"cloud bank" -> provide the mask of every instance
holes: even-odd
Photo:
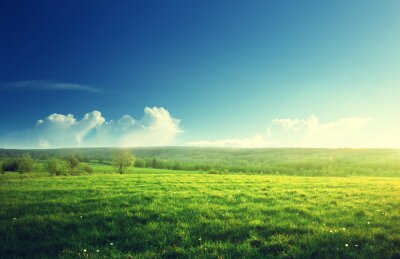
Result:
[[[49,148],[72,147],[123,147],[146,146],[160,146],[172,144],[176,137],[181,131],[179,126],[180,120],[173,118],[167,110],[161,107],[146,107],[142,118],[138,120],[129,115],[124,115],[120,119],[107,121],[99,111],[93,111],[86,114],[80,120],[76,119],[74,115],[70,114],[65,115],[54,113],[43,119],[38,120],[36,124],[32,129],[12,134],[0,141],[0,147],[21,148]]]
[[[0,82],[1,89],[22,89],[45,90],[73,90],[90,92],[95,93],[99,93],[104,92],[100,89],[92,86],[80,84],[60,82],[49,80],[25,80],[27,81],[5,82]]]
[[[149,146],[163,146],[179,144],[176,137],[182,132],[179,119],[173,118],[167,110],[161,107],[145,107],[143,116],[138,120],[129,115],[125,115],[116,120],[106,120],[99,111],[93,111],[85,114],[82,118],[78,119],[73,114],[52,114],[43,119],[38,120],[33,128],[23,131],[14,133],[4,138],[0,138],[0,147],[7,148],[50,148],[73,147],[126,147]],[[305,119],[281,118],[273,119],[264,131],[247,137],[216,140],[203,140],[186,142],[186,146],[255,148],[268,147],[330,147],[334,148],[347,147],[366,147],[365,143],[372,143],[370,134],[361,134],[369,131],[365,128],[370,124],[371,118],[357,117],[342,118],[334,121],[321,122],[316,116],[312,115]],[[378,143],[383,142],[379,139],[375,138]]]
[[[192,146],[230,147],[360,147],[362,146],[358,140],[357,135],[361,129],[368,125],[371,120],[370,118],[356,117],[343,118],[335,121],[322,123],[316,116],[312,115],[305,119],[276,119],[272,120],[268,128],[262,133],[256,134],[250,137],[244,138],[227,139],[210,141],[190,141],[185,144]]]

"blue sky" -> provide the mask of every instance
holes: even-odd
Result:
[[[116,143],[123,146],[148,145],[286,146],[400,146],[400,1],[132,1],[120,1],[116,4],[109,1],[53,1],[1,1],[0,6],[0,117],[0,146],[13,147],[101,146]],[[129,115],[133,122],[127,129],[120,125],[110,131],[98,128],[111,128],[109,121],[117,122],[123,115]],[[82,132],[82,119],[86,114],[95,121]],[[61,127],[66,138],[62,141],[54,137]],[[75,118],[67,126],[63,124],[69,113]],[[65,116],[48,118],[52,113]],[[43,127],[37,124],[38,120],[44,121]],[[101,111],[100,117],[92,111]]]

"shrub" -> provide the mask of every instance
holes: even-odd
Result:
[[[3,165],[3,161],[0,161],[0,173],[3,174],[4,174]]]
[[[165,168],[165,165],[162,160],[154,158],[153,158],[151,162],[151,166],[149,167],[160,169]]]
[[[31,172],[33,167],[34,162],[30,155],[28,154],[23,154],[22,157],[17,160],[17,171],[21,173],[26,172]]]
[[[225,169],[221,172],[224,174],[229,174],[230,173],[228,169]]]
[[[70,168],[68,164],[66,172],[67,173],[71,175],[91,174],[95,172],[94,171],[90,166],[84,164],[80,164],[78,167]]]
[[[218,174],[219,173],[218,170],[217,171],[214,167],[212,170],[211,168],[208,172],[208,174]]]
[[[52,158],[47,161],[47,168],[48,172],[52,175],[60,175],[65,174],[67,170],[67,166],[65,162],[59,159],[53,158]]]
[[[135,167],[144,168],[146,165],[146,161],[143,159],[139,158],[138,157],[135,161],[134,165]]]
[[[3,161],[3,171],[15,171],[13,172],[17,171],[18,167],[18,161],[15,159],[6,159],[8,160]]]
[[[180,163],[179,162],[175,162],[172,168],[174,170],[182,170],[182,167]]]
[[[90,174],[94,173],[94,171],[91,167],[87,165],[83,165],[82,168],[84,172],[85,170],[85,172]]]
[[[64,160],[66,160],[68,164],[71,169],[76,168],[79,166],[80,162],[76,156],[75,155],[71,155],[69,156]]]
[[[80,165],[80,166],[70,169],[69,169],[68,173],[71,175],[76,175],[87,174],[85,173],[90,174],[91,174],[95,171],[92,168],[87,165]]]

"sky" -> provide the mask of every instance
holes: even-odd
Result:
[[[54,0],[32,1],[6,0],[0,2],[0,148],[44,148],[110,146],[212,146],[253,147],[400,147],[400,0],[277,1],[117,1],[70,1]]]

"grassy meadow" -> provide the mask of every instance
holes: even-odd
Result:
[[[396,175],[392,177],[370,176],[314,176],[237,173],[210,173],[206,171],[174,170],[151,168],[129,168],[125,174],[116,174],[113,166],[92,161],[85,163],[95,170],[93,174],[51,176],[39,165],[36,172],[20,174],[10,171],[0,176],[0,258],[36,257],[41,258],[178,258],[182,257],[213,258],[400,258],[400,178]]]

